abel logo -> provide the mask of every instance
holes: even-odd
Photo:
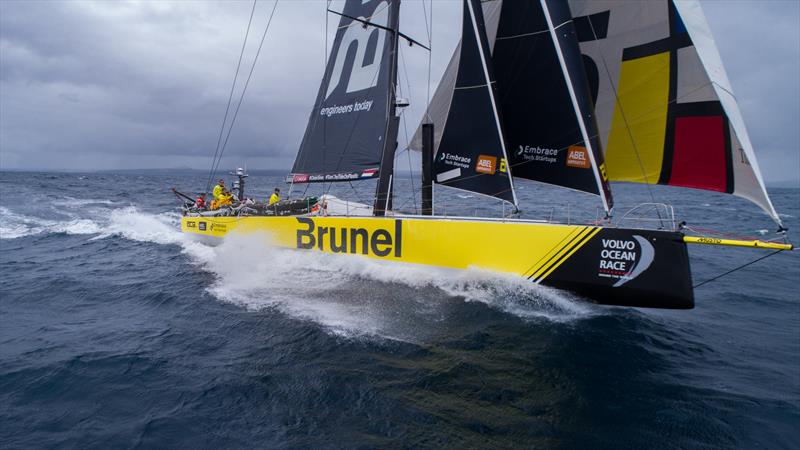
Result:
[[[568,149],[568,154],[566,162],[566,165],[570,167],[583,168],[590,168],[590,162],[587,150],[584,146],[570,146]]]
[[[496,172],[496,168],[497,158],[494,156],[483,155],[479,155],[477,159],[475,171],[479,173],[489,174],[493,174]]]

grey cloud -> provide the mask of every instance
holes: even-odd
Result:
[[[0,0],[0,168],[77,169],[186,166],[207,169],[214,149],[252,2],[225,1],[123,2],[84,1],[36,2]],[[708,1],[703,4],[768,181],[798,180],[800,110],[800,12],[795,1]],[[289,168],[301,138],[323,69],[325,34],[325,0],[281,1],[230,140],[223,165],[246,163],[251,167]],[[402,47],[401,90],[413,103],[406,113],[406,124],[412,134],[427,99],[428,54],[419,48]],[[433,90],[459,37],[461,1],[435,0],[432,73]],[[422,41],[427,41],[423,3],[417,0],[405,0],[402,11],[402,30]],[[273,2],[262,0],[258,4],[243,66],[245,76]],[[329,34],[338,20],[329,17]],[[401,146],[406,139],[401,128]]]

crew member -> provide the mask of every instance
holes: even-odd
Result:
[[[221,196],[223,195],[226,190],[225,186],[224,179],[220,179],[217,185],[215,185],[212,191],[212,194],[215,200],[219,201]]]
[[[268,205],[271,206],[276,203],[280,201],[280,192],[279,188],[275,188],[275,189],[272,195],[270,196]]]
[[[227,206],[232,204],[233,195],[226,189],[223,188],[223,190],[217,201],[217,207]]]
[[[206,207],[206,203],[205,199],[206,195],[205,193],[201,193],[197,198],[195,203],[195,207],[198,209],[205,209]]]

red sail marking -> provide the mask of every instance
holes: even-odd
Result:
[[[703,189],[725,192],[727,184],[727,164],[726,166],[723,120],[721,116],[676,117],[675,130],[675,139],[672,169],[669,185]]]

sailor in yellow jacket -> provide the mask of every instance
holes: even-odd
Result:
[[[232,201],[232,196],[229,191],[225,188],[225,184],[223,179],[220,179],[217,185],[215,185],[212,191],[212,194],[214,198],[211,203],[210,208],[211,210],[215,210],[223,206],[231,205]]]
[[[271,206],[276,203],[280,201],[280,192],[279,188],[275,188],[275,189],[272,195],[270,196],[268,206]]]

